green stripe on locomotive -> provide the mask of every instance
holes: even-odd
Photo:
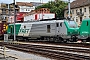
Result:
[[[67,31],[67,35],[77,35],[78,33],[79,28],[78,27],[77,23],[74,21],[69,21],[65,20],[64,24],[66,25]]]
[[[7,32],[8,34],[12,34],[13,36],[14,32],[14,24],[9,24],[8,27]],[[15,30],[16,33],[14,34],[18,35],[18,34],[21,24],[15,24],[15,28],[16,32]]]

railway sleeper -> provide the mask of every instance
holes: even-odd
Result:
[[[68,56],[72,56],[77,57],[83,59],[85,59],[86,56],[74,54],[66,53],[62,53],[68,55]],[[87,57],[90,59],[90,57],[88,55]]]
[[[67,54],[70,55],[72,54]],[[73,55],[75,55],[74,53]],[[77,56],[78,56],[78,55],[77,54]]]
[[[57,59],[78,59],[83,60],[79,58],[78,58],[65,55],[61,54],[57,54],[49,53],[46,55],[50,58]]]
[[[74,57],[72,58],[75,58],[78,56],[74,56],[72,55],[74,54],[67,54],[70,55],[65,57],[68,58],[71,56],[72,56]],[[49,56],[53,55],[49,53],[48,55],[51,55]],[[81,58],[79,57],[79,59],[83,59]],[[66,54],[65,52],[64,56]],[[41,52],[41,51],[40,50],[40,52]],[[44,52],[44,54],[45,54],[45,53]]]
[[[62,53],[62,52],[60,53],[60,52],[55,52],[55,51],[47,51],[47,50],[41,50],[41,49],[37,49],[37,48],[35,49],[33,48],[31,50],[32,50],[38,53],[42,53],[43,52],[44,54],[47,54],[48,52],[50,52],[54,54],[56,53],[56,54],[64,54],[64,55],[68,55],[68,56],[76,57],[77,58],[83,59],[85,57],[88,57],[84,59],[89,59],[90,57],[87,56],[83,56],[83,55],[77,55],[77,54]],[[27,50],[30,51],[30,49]],[[44,53],[46,51],[47,53]],[[15,50],[17,47],[16,47]],[[23,48],[22,48],[23,49]],[[44,52],[43,51],[44,51]],[[81,57],[80,56],[81,56]]]
[[[81,56],[76,54],[75,56],[75,54],[65,53],[58,52],[59,53],[62,54],[75,57],[78,57],[82,59],[83,58],[78,56]],[[54,52],[52,53],[58,53],[56,52]],[[86,56],[81,55],[84,57]]]

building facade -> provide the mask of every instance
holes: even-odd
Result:
[[[30,11],[35,10],[36,7],[42,5],[44,3],[34,2],[29,2],[31,3],[27,2],[16,2],[16,5],[18,5],[20,9],[19,13],[20,12],[32,12]]]
[[[7,21],[9,16],[13,15],[14,11],[14,7],[13,3],[11,4],[0,3],[0,20],[5,21]],[[15,6],[16,8],[15,7],[17,13],[19,10],[19,8],[17,5]]]
[[[15,8],[16,12],[17,15],[20,11],[22,13],[26,12],[24,13],[30,12],[36,9],[34,8],[43,4],[42,3],[38,3],[34,2],[36,3],[32,2],[28,3],[30,2],[16,2]],[[14,16],[14,4],[13,3],[9,4],[9,5],[4,3],[0,3],[0,20],[5,20],[5,21],[9,19],[10,16]]]
[[[25,2],[16,2],[16,5],[18,5],[20,9],[19,12],[30,12],[31,10],[35,10],[35,6],[33,6],[33,4]]]
[[[88,18],[90,18],[90,0],[76,0],[74,1],[70,4],[71,10],[70,15],[71,19],[76,21],[78,24],[79,27],[83,19]],[[65,9],[64,16],[65,17],[67,18],[68,16],[68,5]]]

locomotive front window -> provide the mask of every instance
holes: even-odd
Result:
[[[60,23],[61,28],[62,27],[62,23]]]
[[[69,26],[69,27],[74,28],[78,27],[77,26],[75,22],[74,21],[70,21],[68,22]]]

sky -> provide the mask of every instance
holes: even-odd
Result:
[[[17,2],[40,2],[47,3],[49,1],[55,1],[53,0],[14,0]],[[0,3],[5,3],[10,4],[8,3],[13,3],[13,0],[0,0]],[[75,0],[70,0],[71,2]],[[62,0],[65,1],[69,1],[67,0]]]

